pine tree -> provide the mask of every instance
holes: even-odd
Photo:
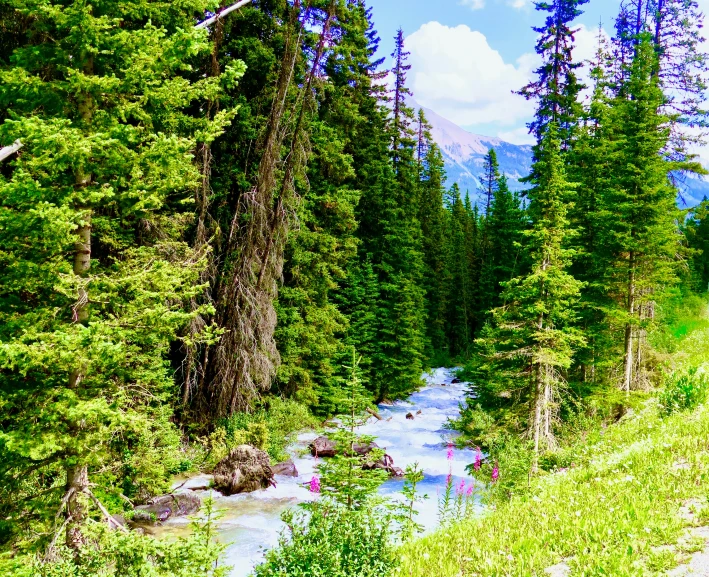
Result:
[[[693,127],[706,127],[707,112],[704,106],[706,99],[706,73],[709,68],[709,55],[703,47],[703,34],[704,16],[695,0],[623,0],[615,24],[614,44],[615,48],[617,81],[620,85],[629,77],[631,61],[636,55],[643,34],[649,34],[658,59],[658,64],[655,71],[666,98],[662,110],[673,118],[673,125],[679,123]],[[697,140],[688,131],[672,129],[673,144],[686,145]]]
[[[82,529],[98,500],[90,485],[97,475],[115,475],[113,484],[139,493],[165,484],[171,459],[164,451],[178,442],[169,404],[173,384],[168,356],[170,345],[203,308],[190,313],[189,302],[200,293],[199,275],[205,256],[191,251],[183,239],[192,218],[190,203],[202,177],[192,157],[198,138],[207,144],[217,136],[234,112],[226,109],[209,119],[189,114],[240,76],[242,68],[236,61],[221,75],[192,81],[193,67],[212,50],[205,31],[193,29],[195,19],[208,6],[201,2],[186,3],[168,13],[146,3],[121,0],[102,3],[100,10],[89,4],[14,2],[15,13],[26,19],[25,37],[1,69],[0,103],[12,113],[0,127],[1,142],[23,141],[22,151],[5,166],[0,182],[0,288],[0,366],[3,370],[0,445],[2,449],[2,518],[17,532],[33,522],[33,539],[47,537],[56,514],[64,514],[65,546],[77,552],[86,544]]]
[[[605,282],[615,301],[611,322],[623,326],[623,388],[628,391],[642,380],[642,358],[645,330],[654,317],[654,302],[662,290],[676,282],[676,255],[678,251],[677,225],[679,213],[675,203],[676,193],[668,178],[670,171],[681,169],[704,172],[698,164],[669,162],[663,153],[669,138],[668,118],[661,113],[664,99],[657,74],[658,59],[650,35],[643,35],[628,74],[628,81],[621,88],[612,108],[609,124],[613,129],[615,163],[612,169],[612,181],[604,192],[600,243],[608,252],[609,267],[606,271]]]
[[[530,130],[540,142],[550,122],[556,124],[563,150],[569,149],[581,111],[578,96],[583,87],[578,80],[576,72],[582,63],[573,61],[572,55],[574,31],[570,25],[582,12],[579,8],[589,0],[554,0],[550,2],[535,2],[536,10],[548,13],[544,26],[532,28],[539,36],[536,45],[536,51],[542,60],[542,64],[535,72],[538,78],[520,90],[520,94],[529,100],[537,100],[537,112],[534,120],[529,126]]]
[[[472,277],[469,265],[468,251],[471,240],[468,233],[469,227],[469,216],[462,201],[459,188],[456,182],[449,192],[447,241],[448,245],[448,266],[451,297],[448,301],[448,318],[447,327],[449,349],[452,357],[467,357],[472,340],[471,327],[473,323],[471,316],[470,304],[472,300]]]
[[[566,179],[556,127],[552,123],[539,146],[532,178],[534,186],[528,193],[531,228],[525,232],[525,248],[530,265],[529,272],[506,283],[503,295],[504,305],[494,311],[492,324],[477,343],[482,357],[481,367],[487,379],[484,388],[497,390],[498,394],[522,405],[527,412],[526,429],[533,441],[535,454],[554,444],[554,420],[564,373],[571,365],[574,350],[584,342],[574,324],[576,317],[575,309],[581,285],[567,272],[573,252],[569,247],[570,236],[567,202],[571,187]]]

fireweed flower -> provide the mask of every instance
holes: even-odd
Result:
[[[496,461],[494,468],[493,467],[491,478],[493,483],[497,482],[497,481],[499,477],[499,468],[497,463]]]
[[[457,489],[457,495],[462,496],[465,494],[465,480],[463,479],[461,479],[460,483]]]
[[[452,461],[454,457],[454,446],[452,442],[449,442],[447,446],[448,447],[447,452],[447,459],[448,461]]]
[[[474,464],[474,469],[475,471],[479,471],[481,467],[482,461],[482,453],[479,447],[476,447],[476,452]]]
[[[474,481],[473,481],[467,489],[466,494],[467,497],[471,497],[474,491],[475,484]]]
[[[314,475],[311,479],[310,483],[309,484],[309,489],[311,493],[319,494],[320,492],[320,482],[318,476]]]

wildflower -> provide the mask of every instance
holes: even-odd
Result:
[[[499,478],[499,468],[497,463],[496,461],[494,468],[493,467],[491,478],[493,483],[497,482]]]
[[[457,489],[457,493],[459,496],[463,496],[465,493],[465,480],[463,479],[461,479],[460,483]]]
[[[448,476],[447,477],[447,485],[448,487],[452,486],[452,473],[449,472]]]
[[[310,483],[309,484],[309,489],[311,493],[319,494],[320,492],[320,481],[317,475],[314,475],[311,479]]]
[[[448,442],[447,448],[447,459],[448,461],[452,461],[454,457],[454,446],[452,442]]]
[[[479,447],[476,447],[476,452],[474,465],[474,469],[475,471],[479,471],[481,467],[482,461],[482,453]]]
[[[474,491],[474,486],[475,488],[474,480],[467,489],[466,494],[467,497],[471,497]]]

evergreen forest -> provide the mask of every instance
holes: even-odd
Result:
[[[175,540],[161,536],[155,498],[171,494],[171,512],[189,513],[175,482],[205,474],[266,492],[302,430],[321,432],[335,448],[300,488],[318,497],[283,513],[284,532],[254,570],[258,577],[317,577],[536,575],[562,561],[571,575],[662,575],[693,551],[658,549],[678,542],[683,525],[669,512],[692,503],[694,524],[708,523],[709,347],[709,199],[690,207],[683,200],[684,183],[708,174],[696,154],[706,137],[709,62],[700,8],[694,0],[622,0],[608,37],[599,29],[593,60],[576,58],[577,20],[590,0],[535,1],[537,69],[517,94],[534,106],[532,166],[521,191],[511,188],[493,146],[479,169],[477,197],[447,178],[445,158],[424,110],[413,105],[406,34],[399,28],[391,55],[383,53],[367,0],[248,0],[224,4],[210,0],[0,0],[0,574],[19,577],[242,576],[223,557],[230,540],[219,536],[219,499],[205,498],[189,532]],[[360,429],[370,420],[387,425],[386,409],[431,385],[465,387],[459,410],[445,423],[450,470],[437,495],[439,522],[433,534],[417,520],[426,466],[397,464]],[[616,541],[604,534],[622,523],[597,504],[607,498],[628,515]],[[379,490],[391,475],[403,477],[402,499],[390,503]],[[652,497],[599,482],[628,476],[638,479]],[[464,455],[473,486],[452,478],[455,455]],[[441,384],[423,376],[441,366],[453,378]],[[249,450],[241,471],[219,473]]]

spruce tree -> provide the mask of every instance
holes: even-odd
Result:
[[[449,296],[450,285],[447,274],[445,245],[446,241],[446,218],[443,203],[445,177],[444,162],[440,149],[433,140],[422,109],[419,109],[419,137],[417,153],[417,161],[419,165],[418,200],[419,212],[418,217],[421,228],[424,268],[424,288],[426,292],[426,330],[427,358],[445,361],[447,346],[445,330],[446,320],[446,309]]]
[[[468,251],[470,242],[469,229],[469,216],[462,201],[459,188],[456,182],[449,192],[447,241],[448,247],[448,266],[451,297],[448,301],[447,329],[449,350],[452,357],[463,357],[467,356],[472,339],[471,328],[472,322],[470,306],[472,299],[472,277],[469,265]]]
[[[101,4],[14,2],[15,15],[25,19],[25,35],[1,69],[0,103],[11,113],[0,128],[0,143],[20,139],[24,148],[4,166],[0,184],[0,367],[3,371],[0,431],[3,523],[13,532],[31,527],[38,546],[57,528],[63,528],[65,546],[77,553],[87,544],[81,527],[90,516],[106,514],[91,484],[98,476],[111,475],[115,492],[123,490],[134,496],[164,487],[172,460],[167,450],[179,442],[171,417],[172,372],[169,365],[170,345],[201,310],[190,312],[188,303],[200,293],[199,274],[205,259],[183,242],[186,229],[192,221],[191,203],[202,177],[192,156],[198,141],[211,142],[234,112],[226,109],[210,119],[190,114],[239,77],[242,68],[237,61],[220,75],[192,80],[195,66],[212,51],[206,30],[193,27],[209,5],[195,0],[167,12],[150,3],[121,0]],[[55,515],[66,520],[53,529]]]
[[[537,100],[537,111],[535,118],[529,126],[531,131],[540,142],[546,132],[546,128],[551,122],[556,124],[563,151],[569,148],[581,111],[578,96],[584,86],[578,82],[577,71],[582,64],[573,60],[574,31],[571,27],[572,23],[582,12],[579,8],[589,0],[554,0],[550,2],[535,2],[536,10],[548,13],[544,26],[532,28],[539,36],[535,48],[542,61],[541,66],[535,71],[537,78],[522,89],[519,93],[529,100]]]
[[[654,317],[654,302],[665,288],[676,282],[676,255],[678,251],[677,225],[680,215],[675,203],[676,191],[669,181],[670,171],[682,169],[703,172],[701,166],[692,162],[670,162],[663,153],[669,139],[669,121],[661,112],[664,100],[657,73],[658,59],[651,36],[642,35],[631,65],[627,82],[622,85],[612,107],[609,125],[613,127],[614,159],[611,181],[603,194],[602,227],[600,243],[608,252],[608,265],[604,281],[615,301],[610,322],[623,327],[623,371],[622,386],[625,391],[642,384],[644,336]]]
[[[575,309],[581,285],[567,272],[574,251],[569,248],[570,237],[567,202],[572,187],[567,180],[555,124],[551,124],[539,146],[531,180],[534,185],[528,193],[531,228],[525,232],[525,248],[530,267],[529,272],[506,283],[502,297],[505,304],[493,311],[492,323],[478,341],[478,350],[481,356],[478,375],[486,378],[482,387],[493,392],[492,396],[503,397],[522,409],[522,415],[526,414],[526,430],[533,442],[536,456],[545,447],[554,446],[554,422],[566,370],[570,367],[575,349],[583,343],[583,338],[574,326],[576,319]]]

